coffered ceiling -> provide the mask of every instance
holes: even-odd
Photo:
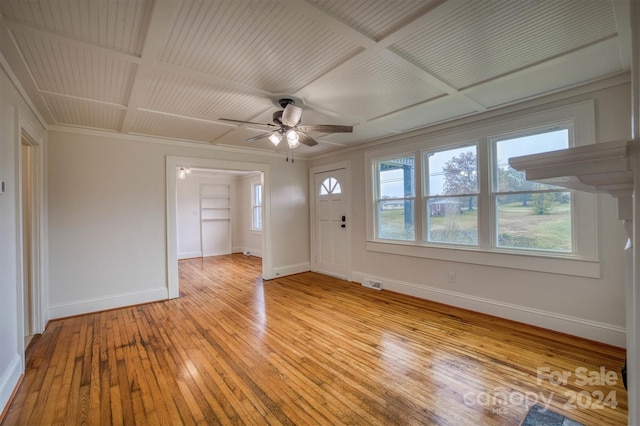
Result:
[[[43,118],[53,127],[63,126],[278,151],[267,139],[245,143],[245,139],[265,132],[261,127],[219,121],[219,117],[270,124],[273,112],[279,110],[276,100],[286,95],[295,98],[304,109],[302,124],[342,124],[355,126],[353,134],[313,135],[320,143],[314,147],[302,146],[296,150],[303,155],[323,152],[490,110],[628,71],[630,66],[629,0],[347,0],[184,0],[0,0],[0,50]]]

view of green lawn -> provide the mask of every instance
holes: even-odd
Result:
[[[533,206],[522,206],[521,202],[498,205],[498,217],[497,230],[499,247],[538,249],[565,251],[571,251],[571,218],[570,203],[553,202],[545,214],[535,214]],[[477,244],[477,210],[462,209],[462,213],[439,217],[429,217],[430,241],[464,244]],[[405,230],[404,209],[391,209],[381,211],[381,237],[393,239],[413,239],[413,228]]]

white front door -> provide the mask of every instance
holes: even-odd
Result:
[[[346,201],[345,168],[331,171],[316,173],[314,178],[315,198],[315,223],[316,247],[315,271],[343,279],[347,279],[347,264],[346,260],[348,219],[346,215]]]

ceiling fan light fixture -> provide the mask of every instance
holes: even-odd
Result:
[[[300,144],[299,140],[299,136],[295,130],[291,129],[288,129],[286,133],[288,145],[291,149],[298,147]]]
[[[279,144],[282,138],[282,133],[280,132],[274,132],[269,136],[269,140],[276,146]]]

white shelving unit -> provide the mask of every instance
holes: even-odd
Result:
[[[227,254],[231,254],[231,199],[230,186],[226,184],[202,184],[200,190],[200,207],[201,229],[202,253],[203,257]]]

